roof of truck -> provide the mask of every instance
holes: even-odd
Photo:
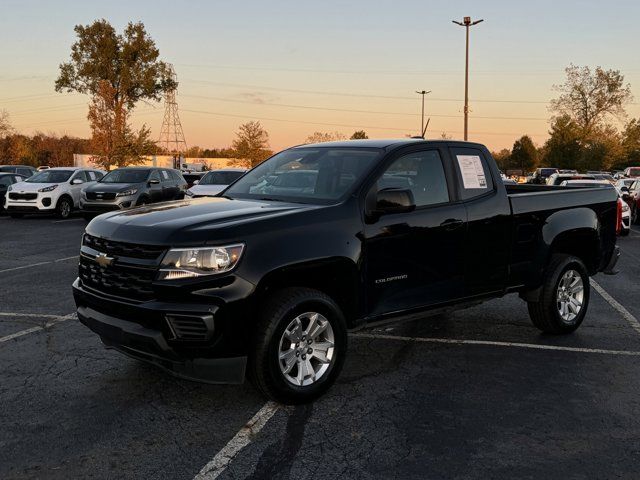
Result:
[[[374,139],[352,140],[348,140],[299,145],[292,148],[323,147],[350,147],[373,148],[382,148],[399,147],[409,145],[422,143],[427,144],[465,144],[469,146],[477,147],[481,144],[470,142],[466,142],[454,140],[427,140],[420,138],[401,138],[399,139]]]

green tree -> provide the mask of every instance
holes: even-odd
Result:
[[[554,89],[559,92],[559,96],[551,101],[550,109],[558,116],[567,116],[573,120],[577,126],[581,128],[585,136],[598,126],[603,126],[608,117],[622,118],[626,116],[625,107],[633,98],[630,85],[624,83],[624,77],[619,70],[604,70],[600,67],[596,67],[593,71],[588,67],[579,67],[572,64],[565,69],[566,79],[562,85],[554,85]]]
[[[269,148],[269,135],[258,121],[250,121],[240,126],[232,145],[236,157],[242,160],[246,160],[253,167],[270,157],[273,153]]]
[[[583,151],[582,130],[569,115],[563,115],[553,120],[549,133],[550,137],[545,143],[544,150],[543,165],[550,167],[554,167],[570,169],[578,169],[581,163]]]
[[[532,140],[528,135],[524,135],[519,139],[515,141],[511,152],[509,164],[512,169],[522,170],[522,173],[532,170],[538,163],[538,152]]]
[[[149,130],[144,126],[137,132],[133,132],[128,123],[128,117],[139,101],[159,101],[165,89],[178,87],[168,65],[158,59],[159,53],[152,38],[148,35],[142,23],[129,23],[122,34],[118,34],[106,20],[102,19],[85,26],[78,25],[74,28],[78,40],[72,45],[70,61],[60,65],[60,73],[55,83],[56,92],[76,92],[92,95],[89,118],[93,135],[93,147],[101,149],[96,152],[100,166],[107,167],[138,162],[142,151],[149,150]]]
[[[350,140],[363,139],[367,139],[369,138],[365,131],[363,130],[358,130],[360,131],[356,131],[351,135]]]

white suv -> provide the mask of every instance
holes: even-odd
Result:
[[[5,207],[11,217],[18,218],[30,213],[56,213],[59,217],[64,219],[70,216],[74,208],[78,208],[82,189],[104,176],[104,172],[96,169],[69,167],[57,167],[41,171],[24,181],[11,185],[7,191]]]

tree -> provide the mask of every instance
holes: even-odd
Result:
[[[269,135],[264,129],[258,121],[250,121],[240,126],[232,145],[236,157],[243,160],[247,160],[252,167],[257,165],[271,156],[273,153],[269,148]]]
[[[369,138],[365,131],[363,130],[358,130],[360,131],[356,131],[351,135],[350,140],[363,139],[367,139]]]
[[[621,145],[623,152],[623,157],[617,165],[614,165],[619,168],[625,168],[628,166],[637,165],[640,161],[640,119],[631,119],[625,126],[621,135]]]
[[[55,83],[55,91],[78,92],[91,95],[92,101],[88,117],[91,125],[92,133],[97,136],[92,139],[93,147],[101,149],[96,152],[99,164],[107,169],[113,165],[120,165],[138,162],[141,152],[149,149],[149,131],[144,125],[140,131],[134,133],[128,123],[128,117],[138,101],[159,101],[164,90],[178,86],[171,75],[169,66],[158,59],[159,52],[142,23],[129,23],[122,34],[117,34],[115,29],[103,19],[86,26],[78,25],[74,28],[78,40],[71,46],[71,61],[60,64],[60,74]]]
[[[511,151],[505,148],[497,152],[492,152],[492,155],[501,171],[506,172],[510,167]]]
[[[304,143],[307,144],[318,143],[322,143],[334,141],[345,140],[346,136],[339,132],[321,132],[317,131],[307,137]]]
[[[537,150],[532,140],[528,135],[524,135],[519,139],[515,141],[511,152],[509,164],[512,169],[519,169],[524,173],[533,169],[537,165],[538,161]]]
[[[543,165],[550,167],[556,167],[570,169],[576,169],[580,166],[583,150],[582,133],[580,127],[573,121],[569,115],[563,115],[553,120],[549,133],[550,137],[545,143],[544,150]]]
[[[619,70],[604,70],[600,67],[596,67],[593,73],[589,67],[579,67],[572,64],[565,69],[567,77],[564,83],[560,85],[554,85],[554,89],[559,92],[558,98],[552,100],[550,108],[558,117],[566,115],[582,129],[584,135],[588,135],[596,126],[602,126],[606,119],[611,116],[622,119],[626,116],[625,107],[633,98],[629,84],[624,84],[624,77]]]

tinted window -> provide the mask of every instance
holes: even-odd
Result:
[[[26,180],[26,182],[33,183],[62,183],[68,181],[71,177],[74,172],[73,170],[44,170],[32,176]]]
[[[375,161],[381,154],[381,150],[343,147],[306,147],[286,150],[272,157],[245,175],[226,191],[226,195],[233,198],[267,198],[286,201],[299,201],[305,203],[327,203],[342,198],[375,165]]]
[[[431,150],[412,153],[401,157],[394,161],[378,180],[377,185],[378,190],[389,189],[408,189],[412,191],[416,207],[444,203],[449,201],[449,197],[445,173],[438,150]]]
[[[462,201],[486,194],[494,190],[493,180],[486,160],[480,151],[475,149],[457,148],[452,150],[455,168],[459,183]]]
[[[106,174],[100,181],[103,183],[141,183],[146,181],[149,176],[149,170],[145,169],[117,169]]]
[[[10,176],[6,175],[2,175],[1,177],[0,175],[0,185],[5,185],[7,186],[12,184],[12,181]]]
[[[149,179],[151,180],[155,180],[160,181],[160,176],[158,171],[157,170],[153,170],[151,174]]]
[[[170,180],[172,180],[171,179],[168,172],[166,170],[162,170],[161,172],[163,181],[166,182]]]
[[[76,179],[80,179],[84,182],[86,182],[88,181],[86,172],[82,171],[78,171],[73,177],[72,180]]]
[[[206,174],[201,180],[198,184],[205,185],[229,185],[242,176],[245,172],[217,171],[213,171]]]
[[[16,167],[10,166],[0,166],[0,172],[16,172]]]
[[[18,168],[16,172],[17,173],[28,177],[32,175],[33,174],[32,170],[25,168]]]

